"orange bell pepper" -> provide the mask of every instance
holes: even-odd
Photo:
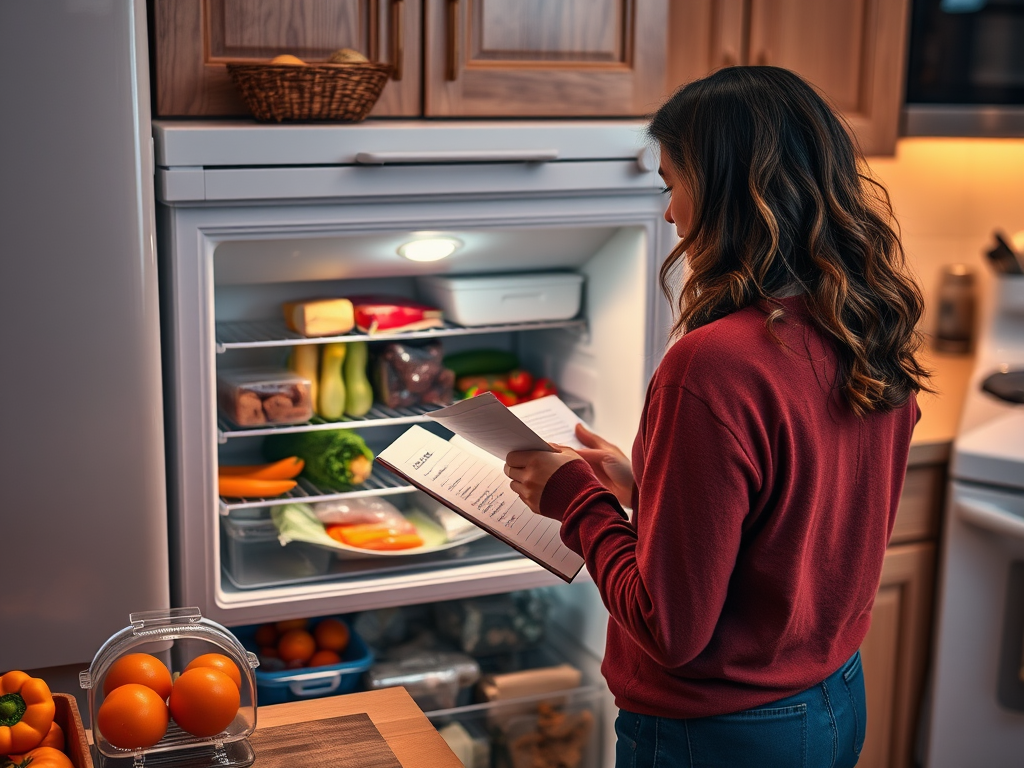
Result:
[[[330,525],[326,527],[327,534],[339,542],[358,548],[375,550],[394,549],[404,549],[422,546],[424,542],[414,527],[408,523],[403,526],[390,523],[362,523],[347,525]]]
[[[5,764],[7,768],[74,768],[74,765],[68,756],[58,749],[44,746],[35,748],[24,754],[9,756],[9,761]]]
[[[54,720],[55,706],[51,693],[45,681],[39,678],[33,678],[24,672],[15,670],[0,676],[0,755],[23,753],[37,747],[47,735]]]

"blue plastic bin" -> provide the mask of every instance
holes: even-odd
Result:
[[[267,705],[351,693],[359,686],[361,675],[374,663],[374,654],[343,616],[334,616],[349,626],[350,640],[342,655],[342,662],[334,665],[269,672],[255,669],[257,705]],[[258,653],[255,637],[259,624],[232,628],[233,633],[247,650]],[[311,630],[322,618],[309,621]]]

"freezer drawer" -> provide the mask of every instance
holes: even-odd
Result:
[[[520,699],[507,702],[494,702],[426,713],[427,717],[465,765],[474,768],[497,766],[504,768],[530,768],[536,765],[561,765],[579,768],[600,768],[601,762],[601,689],[596,686],[585,686],[558,693]]]

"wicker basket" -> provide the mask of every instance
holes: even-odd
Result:
[[[228,63],[227,69],[242,98],[256,119],[264,121],[305,120],[326,120],[356,122],[363,120],[373,108],[393,70],[392,65],[370,62],[339,65],[308,65],[304,66]]]

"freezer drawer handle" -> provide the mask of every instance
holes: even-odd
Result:
[[[479,163],[492,162],[549,162],[558,159],[558,149],[539,149],[535,150],[479,151],[474,150],[462,151],[432,152],[360,152],[355,155],[356,163],[366,165],[405,164]]]
[[[1024,539],[1024,519],[1017,516],[992,504],[981,502],[959,500],[956,505],[962,520],[970,524],[983,529],[1006,536],[1020,539]]]

